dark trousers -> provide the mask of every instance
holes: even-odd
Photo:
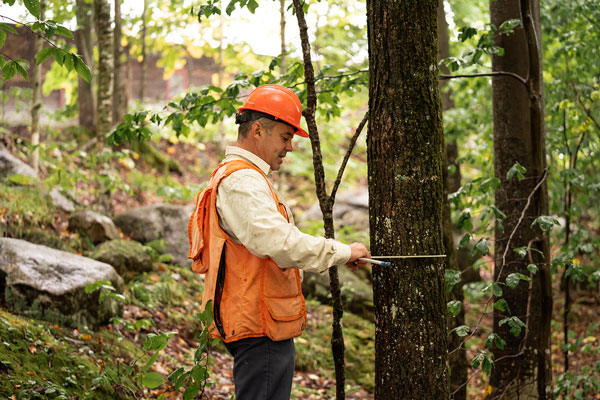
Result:
[[[294,369],[295,349],[293,339],[281,341],[273,341],[266,337],[250,338],[224,344],[234,358],[233,372],[235,387],[236,400],[289,400],[290,398]]]

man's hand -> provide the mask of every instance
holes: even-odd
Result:
[[[365,245],[361,243],[353,243],[349,245],[351,249],[351,254],[350,258],[346,264],[349,267],[355,271],[357,270],[359,266],[363,266],[367,264],[367,262],[358,260],[360,258],[371,258],[370,253],[367,249]]]

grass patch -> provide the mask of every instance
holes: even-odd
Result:
[[[331,307],[322,305],[314,300],[307,300],[307,309],[309,316],[307,327],[303,335],[295,340],[296,346],[296,369],[300,371],[316,371],[322,376],[332,377],[334,367],[330,341],[331,335]],[[345,313],[342,321],[343,327],[346,358],[346,377],[349,381],[359,385],[369,392],[374,392],[374,370],[375,362],[374,339],[374,325],[368,321],[350,313]]]

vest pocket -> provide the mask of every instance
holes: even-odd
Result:
[[[291,321],[296,320],[304,316],[304,302],[302,296],[297,295],[292,297],[265,297],[264,300],[270,315],[274,320],[281,321]]]

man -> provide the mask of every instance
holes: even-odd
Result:
[[[214,319],[213,336],[220,338],[234,358],[234,375],[236,398],[240,400],[268,399],[273,400],[288,400],[291,392],[295,352],[293,338],[299,336],[306,325],[306,309],[301,290],[300,270],[322,272],[334,265],[345,264],[353,268],[364,264],[358,258],[371,256],[365,246],[359,243],[346,245],[331,239],[304,234],[294,226],[291,213],[268,179],[271,170],[278,171],[287,153],[293,151],[292,142],[294,134],[305,137],[309,135],[300,127],[301,104],[298,98],[290,89],[277,85],[267,85],[256,88],[249,96],[235,118],[239,128],[237,146],[227,147],[225,159],[212,175],[206,189],[198,195],[196,206],[188,227],[194,271],[206,274],[203,305],[212,300]]]

